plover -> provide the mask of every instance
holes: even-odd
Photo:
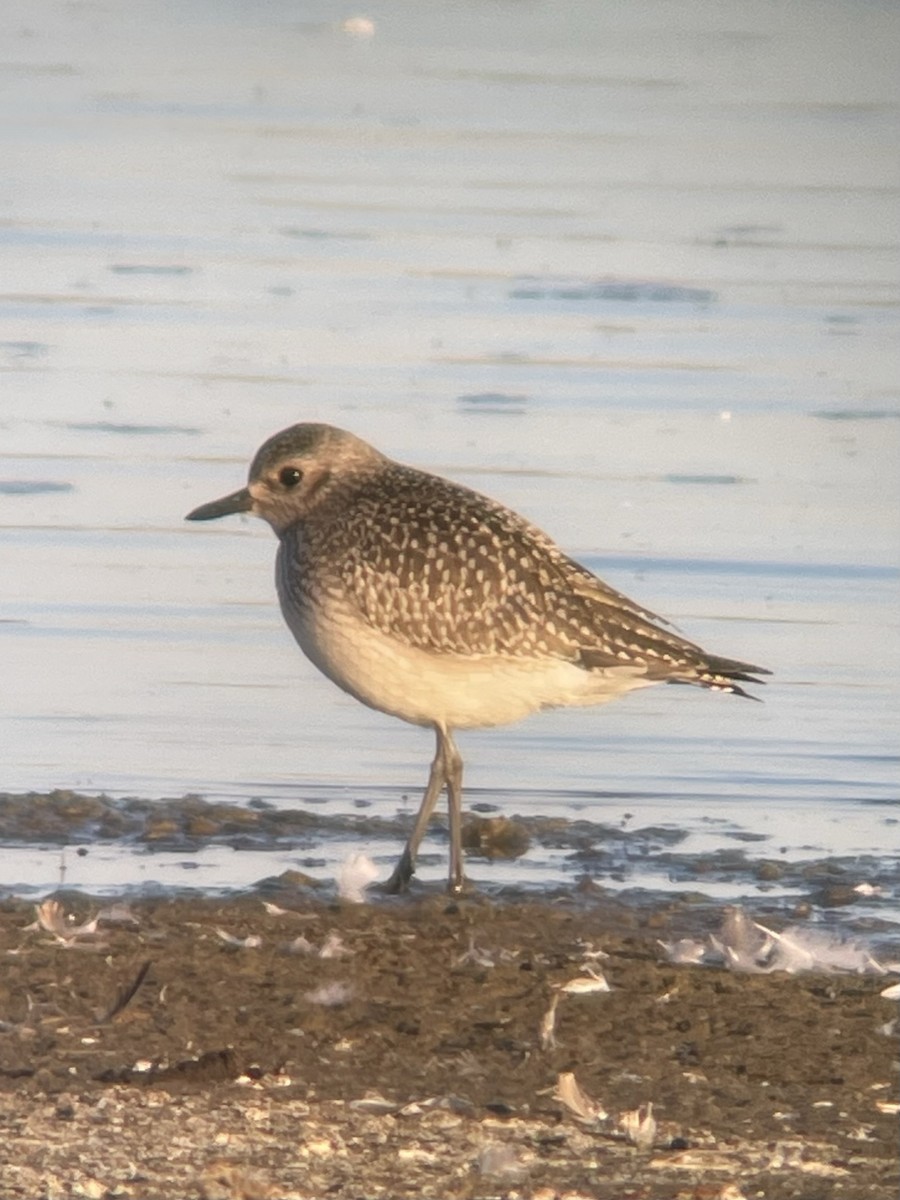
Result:
[[[464,486],[392,460],[353,434],[328,425],[303,423],[272,436],[253,457],[247,487],[193,510],[186,519],[200,522],[246,511],[267,520],[279,539],[275,578],[284,619],[306,656],[338,686],[371,708],[435,730],[436,750],[421,805],[405,849],[386,887],[404,891],[414,873],[417,851],[438,798],[446,787],[449,813],[449,891],[459,894],[464,883],[461,841],[462,759],[453,737],[454,730],[504,725],[544,708],[603,704],[640,687],[677,682],[747,697],[740,684],[771,672],[744,662],[710,654],[668,628],[660,618],[617,591],[565,554],[546,534],[503,505]]]

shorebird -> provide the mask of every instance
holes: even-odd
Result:
[[[200,521],[249,512],[267,521],[279,538],[275,578],[283,617],[305,655],[333,682],[367,706],[436,732],[436,749],[420,809],[400,860],[386,885],[389,891],[405,891],[414,872],[417,851],[440,793],[447,788],[449,820],[449,891],[457,895],[465,886],[461,843],[462,759],[453,737],[454,730],[506,724],[543,708],[603,704],[639,687],[676,682],[747,697],[739,684],[771,672],[747,663],[710,654],[668,628],[665,621],[617,591],[568,556],[547,535],[505,506],[464,486],[392,460],[352,434],[329,425],[304,423],[275,434],[255,453],[245,488],[193,510],[185,519]]]

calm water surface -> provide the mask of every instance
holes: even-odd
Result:
[[[431,752],[430,735],[363,709],[320,677],[293,647],[273,601],[274,538],[260,523],[183,524],[188,509],[239,486],[259,441],[297,419],[345,425],[392,455],[451,475],[524,511],[580,559],[711,649],[774,668],[763,705],[677,688],[655,689],[603,710],[565,711],[462,738],[471,801],[486,810],[681,831],[685,853],[752,845],[753,855],[787,861],[834,857],[851,881],[881,884],[873,916],[900,920],[900,835],[897,822],[900,452],[898,182],[900,13],[879,3],[600,6],[586,3],[379,4],[370,36],[352,36],[336,4],[39,5],[8,0],[0,53],[3,156],[0,463],[0,790],[65,788],[151,797],[184,793],[391,818],[398,832],[387,840],[333,836],[302,850],[145,855],[120,845],[65,859],[66,882],[96,888],[154,883],[235,887],[302,861],[326,876],[350,849],[368,849],[387,865],[416,806]],[[515,865],[471,864],[474,879],[548,884],[588,870],[609,886],[678,890],[679,873],[656,854],[598,866],[542,842]],[[41,890],[59,880],[59,849],[17,844],[0,855],[0,887]],[[725,899],[757,887],[741,873],[703,889]],[[443,875],[443,842],[432,838],[421,876]]]

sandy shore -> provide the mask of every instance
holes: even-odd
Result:
[[[464,1197],[714,1198],[764,1197],[877,1199],[896,1196],[894,1003],[879,996],[885,981],[873,977],[753,975],[664,963],[655,938],[668,935],[667,913],[637,916],[596,897],[504,905],[474,897],[454,906],[437,896],[334,906],[287,882],[263,898],[154,900],[108,909],[97,926],[73,937],[73,927],[102,908],[82,898],[63,897],[64,937],[33,926],[34,907],[9,900],[0,909],[0,1121],[3,1129],[0,1192],[4,1197]]]

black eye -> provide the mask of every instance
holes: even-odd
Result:
[[[302,473],[297,467],[285,467],[279,473],[279,481],[285,489],[291,489],[297,486],[302,479]]]

